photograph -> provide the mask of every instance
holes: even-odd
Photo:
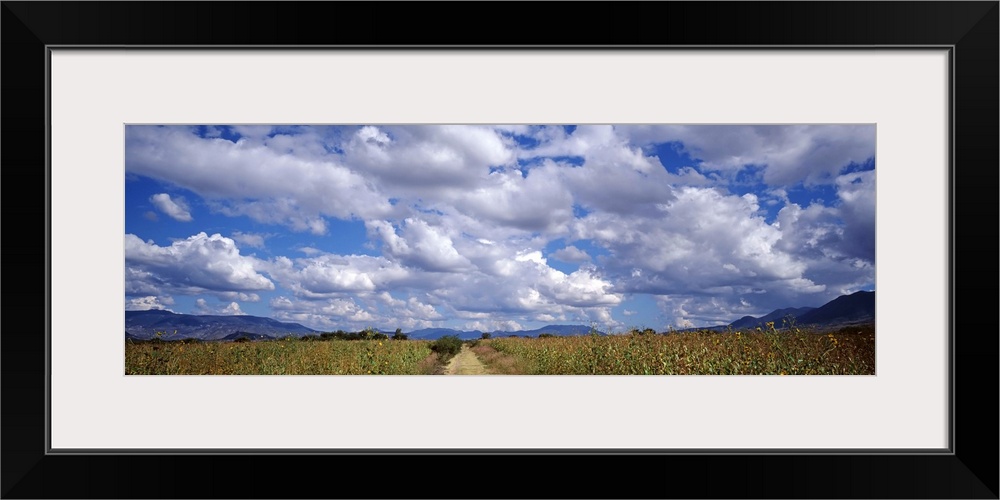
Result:
[[[124,124],[124,370],[127,375],[876,375],[876,124],[380,124]]]
[[[316,496],[549,498],[998,498],[996,397],[986,397],[997,377],[997,337],[969,302],[989,295],[998,161],[998,2],[742,2],[576,3],[571,10],[481,9],[474,4],[270,2],[36,2],[2,1],[4,171],[8,180],[8,265],[37,271],[40,279],[9,282],[7,335],[3,336],[2,498],[303,498]],[[586,472],[585,480],[509,481],[511,471],[540,473],[558,465]],[[461,476],[469,466],[487,474],[481,487],[445,493],[440,478]],[[34,318],[39,328],[13,329],[17,318]]]

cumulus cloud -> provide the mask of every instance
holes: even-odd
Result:
[[[741,317],[755,312],[754,308],[744,300],[739,297],[725,296],[720,297],[716,296],[674,294],[667,296],[657,296],[655,300],[662,317],[666,318],[665,327],[688,328],[696,326],[715,326],[727,324]]]
[[[196,294],[206,292],[225,295],[240,292],[250,294],[256,291],[273,290],[275,284],[254,269],[254,261],[250,258],[241,256],[235,242],[218,234],[210,236],[203,232],[186,239],[175,241],[169,246],[160,246],[151,241],[144,242],[134,234],[125,234],[126,292],[136,294],[154,290],[185,294]]]
[[[318,158],[289,154],[270,148],[259,139],[259,135],[269,133],[262,130],[235,143],[221,138],[202,138],[190,127],[129,126],[126,130],[126,171],[147,176],[185,188],[212,202],[214,208],[230,216],[245,215],[264,223],[283,224],[295,230],[323,234],[326,229],[323,217],[382,217],[393,212],[392,206],[369,179],[328,157]]]
[[[479,219],[527,231],[539,231],[556,232],[572,219],[573,198],[565,184],[565,168],[550,162],[523,175],[520,170],[498,170],[490,174],[475,188],[460,192],[450,198],[451,205],[457,210]]]
[[[238,300],[244,302],[256,302],[260,301],[260,297],[257,293],[234,292],[216,292],[212,294],[215,295],[222,300],[229,300],[233,301]]]
[[[255,233],[245,233],[241,231],[235,231],[230,235],[233,240],[249,247],[262,248],[264,247],[265,239],[271,235]]]
[[[499,133],[486,126],[416,126],[386,127],[365,126],[358,129],[343,147],[345,160],[355,168],[374,176],[383,183],[405,192],[421,189],[443,190],[470,187],[489,173],[490,167],[509,163],[514,158],[512,150]]]
[[[731,320],[746,314],[764,314],[778,308],[819,305],[834,298],[846,287],[872,282],[869,268],[833,265],[832,253],[842,254],[843,231],[836,208],[815,205],[804,211],[795,204],[784,207],[773,223],[767,223],[754,194],[738,196],[713,188],[687,187],[677,190],[677,199],[662,205],[655,215],[626,219],[610,213],[594,213],[578,220],[574,227],[574,237],[591,240],[608,250],[610,256],[599,259],[599,265],[618,293],[641,293],[699,304],[684,310],[695,312],[689,316],[679,310],[664,310],[667,317],[688,319],[702,325],[724,318]],[[739,302],[751,296],[748,309]]]
[[[188,222],[193,220],[188,206],[186,202],[183,198],[172,199],[170,195],[166,193],[159,193],[152,196],[150,200],[157,209],[174,219],[180,221]]]
[[[405,300],[392,298],[388,293],[359,296],[360,300],[350,297],[330,298],[317,300],[292,298],[280,296],[271,300],[270,305],[278,319],[300,323],[315,329],[328,331],[340,329],[356,331],[373,326],[386,329],[401,328],[407,331],[432,326],[443,317],[431,306],[422,302],[415,297]]]
[[[258,261],[257,265],[267,272],[283,286],[304,298],[320,298],[338,294],[384,290],[408,282],[412,272],[383,257],[376,257],[364,255],[353,255],[345,256],[330,254],[325,254],[317,256],[292,260],[284,256],[278,257],[270,261]]]
[[[844,237],[841,249],[846,255],[874,263],[875,257],[875,171],[865,171],[838,176],[836,182],[838,196],[841,202],[838,208],[839,214],[844,224]]]
[[[432,227],[421,219],[407,218],[404,222],[401,236],[397,234],[395,229],[389,222],[376,220],[365,223],[369,232],[381,239],[386,254],[397,259],[405,264],[429,271],[451,272],[471,269],[470,261],[458,253],[453,244],[451,237],[441,228]]]
[[[782,280],[800,278],[805,266],[775,246],[782,233],[758,214],[759,205],[753,195],[738,196],[725,194],[713,189],[687,187],[679,191],[676,200],[662,205],[657,213],[645,218],[627,219],[609,213],[593,213],[579,220],[574,230],[577,238],[594,240],[611,251],[615,258],[605,263],[606,269],[620,276],[625,292],[678,293],[726,285],[749,284],[762,280]]]
[[[650,126],[619,126],[621,133],[628,136],[636,143],[642,145],[658,143],[678,142],[691,157],[699,160],[701,169],[728,172],[738,171],[749,165],[764,166],[763,180],[770,185],[793,185],[799,182],[815,183],[824,182],[829,183],[850,163],[862,163],[875,156],[875,125],[772,125],[740,126],[726,125]]]
[[[593,267],[583,267],[569,275],[549,266],[539,251],[523,251],[512,257],[500,259],[490,273],[479,272],[455,275],[442,286],[427,293],[458,311],[489,313],[495,316],[522,317],[526,318],[537,316],[583,318],[587,316],[583,309],[620,304],[622,296],[611,291],[612,284],[600,276]]]
[[[125,300],[125,310],[130,311],[155,310],[164,310],[174,312],[166,306],[174,304],[174,300],[169,296],[145,296],[141,297],[135,297]]]
[[[230,315],[232,316],[245,315],[246,313],[242,311],[238,303],[234,302],[216,307],[212,308],[204,298],[198,298],[195,302],[195,306],[194,313],[201,315]]]
[[[550,257],[564,262],[573,263],[577,263],[590,262],[591,259],[589,254],[582,250],[572,245],[570,245],[552,253]]]
[[[489,323],[482,321],[471,321],[473,322],[468,322],[463,325],[463,329],[467,331],[473,331],[490,332],[495,329],[491,328]]]
[[[126,171],[189,190],[217,215],[243,218],[278,227],[267,232],[232,230],[229,238],[202,233],[163,247],[126,234],[126,293],[130,300],[174,294],[209,293],[225,303],[259,301],[261,291],[279,290],[268,304],[285,319],[329,328],[364,327],[366,322],[414,328],[447,324],[497,327],[491,322],[595,322],[605,327],[622,325],[611,309],[626,304],[623,316],[645,318],[626,298],[634,293],[653,296],[665,325],[705,324],[782,307],[818,304],[874,281],[874,171],[856,165],[874,157],[874,126],[607,126],[365,126],[349,127],[239,127],[196,130],[190,127],[128,127],[126,134]],[[264,259],[240,254],[239,248],[261,248],[281,227],[322,236],[331,231],[333,219],[363,222],[368,239],[349,255],[324,253],[323,244],[301,241],[291,244],[297,255]],[[185,201],[160,193],[151,199],[160,211],[176,219],[191,212]],[[691,158],[691,164],[666,168],[657,155],[664,145]],[[798,192],[823,184],[824,202],[802,203]],[[567,274],[550,266],[547,258],[582,266]],[[542,253],[557,240],[565,243],[549,254]]]

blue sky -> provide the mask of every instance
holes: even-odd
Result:
[[[818,306],[842,294],[875,289],[875,125],[680,126],[676,125],[541,125],[174,126],[126,125],[125,172],[125,309],[163,309],[192,314],[248,314],[295,322],[321,330],[447,327],[484,330],[534,328],[548,324],[596,324],[603,329],[691,327],[725,324],[745,315],[761,315],[782,307]]]

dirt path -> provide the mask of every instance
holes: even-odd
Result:
[[[470,349],[467,345],[463,345],[460,352],[455,356],[451,360],[447,366],[445,372],[446,375],[464,375],[468,374],[477,375],[486,374],[485,366],[482,363]]]

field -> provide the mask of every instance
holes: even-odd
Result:
[[[430,349],[431,342],[420,341],[365,340],[351,341],[336,340],[311,342],[295,340],[252,342],[125,342],[125,370],[128,375],[169,374],[295,375],[366,375],[370,374],[405,375],[432,374],[439,370],[438,354]]]
[[[875,374],[875,335],[873,326],[849,327],[826,333],[799,331],[775,331],[772,326],[771,331],[757,330],[738,332],[689,332],[666,335],[636,334],[603,337],[595,336],[538,338],[506,338],[481,341],[473,349],[491,372],[513,374],[632,375],[870,375]]]
[[[797,329],[777,330],[771,325],[770,329],[727,332],[706,331],[663,334],[637,332],[610,336],[593,335],[537,338],[501,338],[467,341],[461,351],[471,351],[490,374],[569,375],[873,375],[875,371],[875,334],[873,325],[844,327],[831,332],[811,332]],[[444,373],[447,361],[459,351],[460,341],[448,338],[436,342],[412,340],[335,340],[317,341],[289,340],[246,342],[125,342],[125,374],[362,375],[423,375]]]

